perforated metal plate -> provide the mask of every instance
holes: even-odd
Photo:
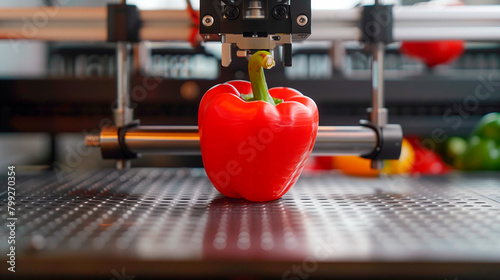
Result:
[[[365,179],[345,177],[335,173],[304,174],[294,188],[280,200],[264,203],[255,203],[221,197],[212,186],[201,169],[134,169],[127,171],[104,170],[79,173],[75,172],[62,177],[55,173],[18,177],[17,208],[18,225],[17,238],[19,260],[26,260],[25,273],[36,274],[43,270],[47,273],[73,272],[95,274],[93,269],[100,269],[98,275],[110,278],[109,268],[120,269],[125,262],[129,267],[140,263],[143,274],[150,263],[163,264],[147,272],[164,276],[177,269],[165,263],[191,263],[191,272],[205,273],[207,269],[196,270],[197,265],[208,263],[257,263],[284,264],[275,266],[274,274],[279,275],[289,264],[309,262],[319,271],[322,263],[356,262],[361,263],[403,262],[408,263],[498,263],[500,267],[500,176],[491,174],[427,178],[385,177],[377,179]],[[0,252],[7,252],[7,226],[0,228]],[[0,218],[6,222],[6,193],[1,193]],[[213,276],[223,275],[224,271],[211,264]],[[85,270],[61,264],[78,261]],[[57,269],[46,268],[51,261],[53,265],[62,265]],[[259,268],[248,266],[247,270],[255,272]]]

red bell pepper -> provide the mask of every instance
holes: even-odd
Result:
[[[318,126],[318,110],[315,102],[294,89],[282,87],[268,90],[262,67],[269,69],[274,66],[274,60],[268,52],[260,51],[253,55],[249,62],[250,83],[246,81],[233,81],[213,87],[203,96],[199,109],[199,128],[201,149],[204,166],[208,176],[216,189],[224,195],[233,198],[244,198],[251,201],[268,201],[280,198],[294,185],[302,171],[315,143]]]
[[[435,151],[428,149],[422,145],[420,139],[411,137],[409,141],[413,148],[415,153],[415,161],[410,174],[432,175],[441,175],[449,173],[452,169],[446,165],[442,159]]]
[[[426,64],[428,68],[433,68],[439,65],[453,62],[463,54],[465,50],[465,42],[458,40],[445,40],[443,41],[412,41],[402,42],[400,49],[402,53],[420,60]],[[432,1],[428,3],[420,3],[417,5],[442,6],[461,6],[465,4],[460,1]]]
[[[456,41],[434,41],[412,42],[403,42],[401,45],[400,50],[407,55],[421,60],[430,68],[432,68],[438,65],[443,64],[449,63],[453,61],[462,55],[465,49],[463,41],[454,40]]]

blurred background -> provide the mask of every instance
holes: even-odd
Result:
[[[21,167],[35,169],[57,168],[62,161],[73,169],[78,168],[114,166],[114,162],[102,160],[98,149],[89,151],[83,147],[85,134],[93,132],[105,123],[111,123],[116,90],[115,71],[115,45],[106,43],[61,43],[0,40],[0,168],[14,163]],[[485,80],[500,80],[500,45],[496,43],[466,43],[464,53],[449,62],[437,65],[429,65],[402,52],[400,42],[388,46],[386,58],[386,100],[391,122],[401,124],[407,136],[415,136],[423,139],[431,137],[436,128],[442,129],[447,136],[467,137],[480,118],[487,113],[500,111],[500,94],[495,94],[476,104],[466,104],[467,100]],[[229,68],[220,67],[220,44],[202,44],[195,47],[188,43],[156,43],[142,42],[134,47],[132,89],[139,87],[141,95],[134,99],[135,117],[145,125],[196,125],[198,105],[203,93],[213,85],[235,79],[247,79],[246,60],[236,59]],[[360,119],[366,118],[365,112],[371,101],[370,68],[369,55],[358,42],[306,42],[294,45],[293,67],[284,69],[280,66],[266,73],[269,86],[287,86],[295,88],[314,99],[320,108],[320,125],[357,125]],[[103,6],[114,1],[90,0],[53,1],[49,0],[2,0],[0,7],[39,6]],[[201,157],[177,157],[153,156],[134,161],[134,166],[201,166]],[[177,0],[165,0],[133,1],[129,4],[135,4],[141,9],[186,9],[186,2]],[[360,1],[313,0],[313,10],[326,9],[348,9],[360,4]],[[500,0],[462,0],[465,5],[500,4]],[[402,0],[393,2],[398,5],[412,5],[428,1]],[[460,123],[449,120],[458,115]],[[468,105],[473,106],[475,110],[465,110]],[[199,1],[192,1],[196,10]]]

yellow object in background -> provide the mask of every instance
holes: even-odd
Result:
[[[333,168],[341,170],[345,174],[355,176],[371,177],[375,177],[379,175],[380,170],[375,170],[371,168],[371,160],[362,158],[357,156],[337,156],[333,158]]]
[[[402,149],[401,154],[399,160],[386,160],[385,165],[383,171],[388,174],[405,174],[410,173],[415,162],[415,151],[410,143],[407,139],[403,139],[402,145]]]
[[[384,169],[382,171],[371,169],[371,160],[362,158],[357,156],[338,156],[333,158],[333,168],[341,170],[345,174],[354,176],[373,177],[378,176],[382,172],[389,174],[405,174],[410,173],[415,162],[415,153],[413,148],[407,139],[403,139],[401,155],[399,160],[386,160]]]

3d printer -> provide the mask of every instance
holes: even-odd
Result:
[[[292,66],[292,41],[300,41],[308,38],[311,33],[311,8],[310,1],[231,1],[201,1],[200,10],[200,33],[206,41],[222,40],[222,66],[229,66],[233,47],[237,48],[236,53],[238,57],[246,57],[258,50],[267,50],[274,52],[276,47],[281,46],[284,66]],[[129,165],[127,160],[132,159],[143,153],[190,154],[199,153],[199,140],[196,127],[142,127],[132,120],[133,111],[128,105],[129,100],[128,59],[127,44],[138,39],[138,13],[134,6],[126,5],[109,5],[108,10],[108,41],[117,41],[118,77],[118,106],[115,111],[115,119],[116,127],[106,128],[98,135],[87,136],[86,143],[90,146],[100,146],[104,159],[118,159],[118,169]],[[363,121],[359,127],[320,127],[318,136],[313,153],[318,155],[349,154],[361,156],[372,159],[374,168],[382,169],[384,159],[395,159],[399,158],[403,134],[400,126],[388,124],[387,109],[384,108],[384,59],[385,45],[393,41],[393,21],[392,6],[385,6],[377,3],[372,6],[366,6],[360,15],[362,35],[359,39],[366,43],[372,51],[372,64],[373,106],[369,110],[370,121]]]
[[[315,155],[354,155],[372,159],[374,168],[381,168],[381,160],[397,158],[401,150],[402,130],[400,126],[389,124],[384,95],[386,45],[394,41],[452,39],[472,41],[499,41],[500,7],[443,7],[436,9],[420,7],[391,7],[380,3],[341,11],[312,11],[308,0],[201,0],[197,22],[184,11],[140,11],[134,6],[123,3],[102,8],[62,8],[41,28],[28,39],[54,41],[108,41],[116,44],[117,99],[113,125],[85,138],[87,146],[100,147],[103,158],[117,161],[118,170],[72,172],[60,178],[52,173],[19,178],[19,204],[24,230],[19,232],[26,264],[20,271],[19,276],[73,275],[115,277],[123,264],[131,275],[158,277],[235,277],[243,274],[266,277],[279,275],[283,279],[306,278],[300,276],[339,277],[412,277],[448,279],[484,276],[495,279],[499,276],[498,263],[498,175],[421,178],[392,177],[376,179],[349,178],[330,173],[305,176],[290,195],[279,201],[256,203],[222,198],[214,191],[201,169],[127,169],[131,161],[143,154],[191,155],[200,153],[198,130],[196,126],[143,126],[135,119],[130,97],[130,48],[137,41],[186,41],[190,34],[200,35],[204,40],[222,42],[222,65],[234,65],[257,50],[269,50],[288,67],[291,63],[296,41],[361,41],[370,55],[372,101],[367,120],[356,126],[320,126],[314,151]],[[6,39],[22,29],[24,17],[37,13],[35,8],[2,14],[0,32]],[[313,260],[316,252],[323,253]],[[66,28],[69,22],[78,22]]]

